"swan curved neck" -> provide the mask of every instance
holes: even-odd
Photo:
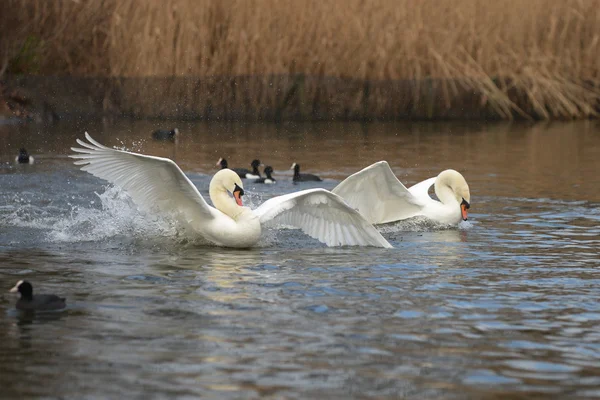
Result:
[[[435,182],[434,189],[436,195],[442,203],[448,205],[459,204],[458,200],[457,200],[453,189],[442,179],[437,178]]]
[[[244,210],[244,208],[237,205],[234,199],[230,197],[228,193],[224,188],[214,187],[210,187],[209,191],[209,195],[213,204],[217,209],[225,214],[235,220]]]

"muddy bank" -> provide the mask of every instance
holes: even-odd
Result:
[[[474,119],[545,118],[536,112],[527,95],[510,88],[510,84],[499,80],[493,83],[493,88],[485,93],[471,89],[459,80],[438,80],[434,79],[414,80],[376,81],[295,75],[291,76],[242,76],[232,77],[100,78],[25,76],[8,78],[3,83],[4,104],[9,106],[15,116],[31,120],[50,122],[63,118],[112,116],[142,118],[269,121],[292,120],[386,120],[412,119],[426,120],[449,119]],[[596,103],[595,112],[600,111],[600,103]],[[599,90],[590,86],[587,90],[594,92]]]

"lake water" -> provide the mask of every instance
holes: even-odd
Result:
[[[217,123],[177,123],[183,135],[178,145],[151,141],[151,130],[175,125],[153,121],[119,121],[108,124],[75,121],[44,127],[40,125],[0,125],[0,386],[3,398],[255,398],[493,398],[600,398],[600,124],[596,121],[538,124],[391,123],[249,124]],[[404,183],[413,184],[451,167],[462,172],[470,185],[472,200],[469,220],[452,229],[440,229],[422,221],[411,221],[382,228],[394,249],[360,248],[327,248],[296,230],[269,230],[255,250],[235,250],[201,246],[180,237],[172,225],[137,211],[124,193],[77,169],[65,155],[86,129],[100,142],[160,156],[174,157],[205,197],[218,157],[226,157],[232,167],[246,166],[255,157],[274,168],[278,184],[267,187],[246,183],[247,200],[254,207],[269,197],[311,187],[333,188],[343,177],[384,158]],[[67,311],[24,316],[14,310],[15,296],[6,292],[21,278],[32,281],[37,292],[51,292],[67,297]],[[322,183],[293,185],[289,168],[293,161],[326,179]],[[13,160],[22,145],[37,158],[34,165],[14,165]]]

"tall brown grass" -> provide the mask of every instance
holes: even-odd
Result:
[[[197,77],[284,76],[330,77],[375,82],[381,81],[410,82],[408,107],[426,104],[424,96],[434,96],[438,107],[452,108],[468,92],[477,100],[472,106],[489,109],[501,117],[530,116],[541,118],[571,118],[597,116],[600,108],[600,0],[287,0],[2,0],[0,7],[0,69],[10,73],[66,74],[107,77],[141,77],[192,76]],[[259,79],[253,101],[274,102],[274,95],[265,94],[264,81]],[[303,102],[316,101],[311,96],[319,96],[318,86],[312,89],[303,88]],[[378,101],[376,87],[368,92],[369,102]],[[27,52],[22,48],[29,39]],[[440,82],[432,86],[426,82]]]

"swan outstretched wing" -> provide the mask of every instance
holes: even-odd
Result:
[[[421,203],[396,177],[386,161],[381,161],[367,167],[360,171],[348,177],[331,191],[343,198],[349,205],[360,212],[370,223],[377,224],[390,222],[412,217],[418,214],[422,207]]]
[[[355,210],[350,207],[338,196],[324,189],[310,189],[276,197],[269,199],[254,211],[259,217],[262,224],[279,224],[290,225],[301,229],[310,236],[330,246],[372,246],[388,248],[392,247],[370,223]]]
[[[71,148],[76,153],[68,156],[77,160],[73,164],[82,165],[81,170],[85,171],[124,189],[138,206],[147,210],[155,209],[164,213],[178,213],[188,222],[194,219],[213,219],[211,208],[206,202],[197,189],[176,164],[170,159],[145,155],[114,149],[104,146],[96,141],[86,132],[85,136],[89,143],[79,139],[76,142],[84,148]]]

